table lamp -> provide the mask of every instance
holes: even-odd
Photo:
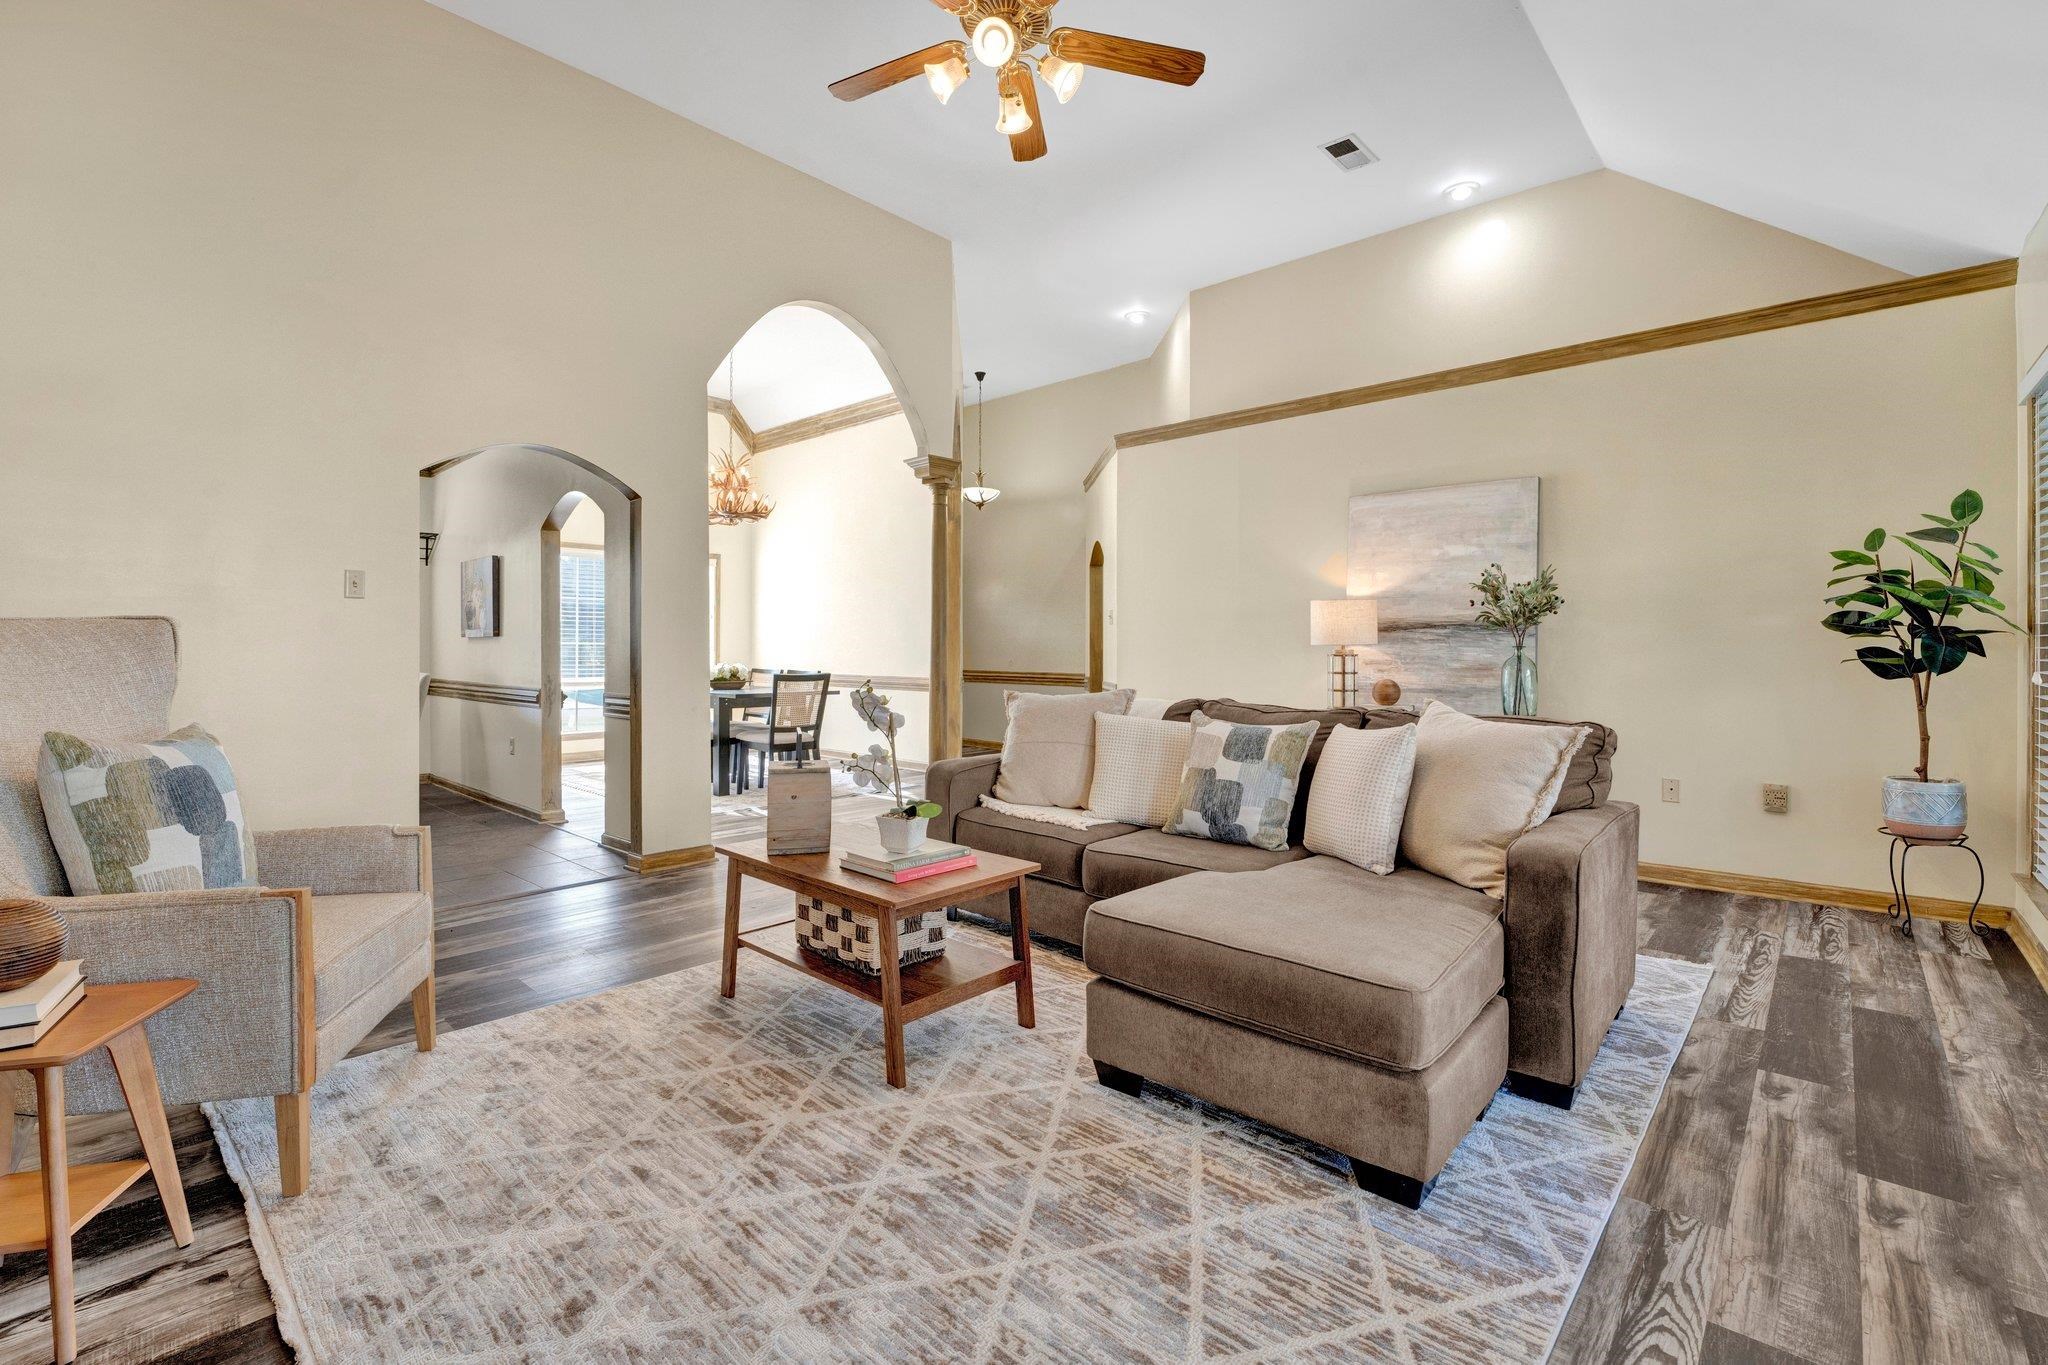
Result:
[[[1330,704],[1334,707],[1352,707],[1358,705],[1357,647],[1378,643],[1377,603],[1368,597],[1310,601],[1310,644],[1333,646],[1329,666]],[[1392,679],[1382,678],[1373,686],[1374,699],[1384,705],[1392,705],[1400,696],[1399,686]]]

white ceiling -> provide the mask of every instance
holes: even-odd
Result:
[[[1395,0],[1062,0],[1055,22],[1193,47],[1209,54],[1205,77],[1191,90],[1095,70],[1069,106],[1042,100],[1050,155],[1019,166],[994,128],[994,83],[984,68],[942,108],[919,79],[848,105],[827,95],[829,81],[958,33],[958,23],[927,0],[432,0],[438,5],[659,104],[953,240],[965,370],[988,369],[991,397],[1146,357],[1189,290],[1449,211],[1438,191],[1458,179],[1480,180],[1489,199],[1605,165],[1910,272],[2012,255],[2048,194],[2047,4],[2027,0],[1526,0]],[[1384,159],[1347,175],[1326,161],[1319,144],[1355,134]],[[1152,312],[1141,327],[1121,320],[1133,306]]]
[[[706,383],[707,395],[733,397],[747,424],[757,431],[890,393],[890,382],[865,342],[836,318],[816,309],[794,305],[772,309],[744,334],[727,358],[732,362],[730,374],[724,361]]]

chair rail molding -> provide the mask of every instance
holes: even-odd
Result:
[[[428,687],[428,696],[510,706],[538,710],[541,704],[541,688],[537,685],[511,685],[431,678]]]
[[[1016,687],[1064,687],[1081,688],[1087,685],[1087,677],[1083,674],[1041,670],[970,670],[963,670],[963,681],[970,683],[1000,685]]]

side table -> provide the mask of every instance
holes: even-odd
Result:
[[[1969,930],[1981,936],[1989,931],[1975,921],[1985,889],[1985,869],[1975,849],[1969,846],[1967,834],[1945,839],[1923,838],[1898,834],[1882,824],[1878,831],[1891,837],[1892,843],[1888,851],[1888,863],[1893,891],[1893,902],[1888,908],[1888,915],[1896,921],[1903,936],[1913,937],[1913,915],[1906,879],[1907,860],[1912,849],[1920,847],[1940,847],[1959,848],[1970,854],[1977,866],[1979,885],[1966,919]]]
[[[0,1176],[0,1254],[42,1249],[47,1252],[54,1356],[59,1365],[69,1365],[77,1356],[72,1251],[72,1237],[147,1171],[152,1174],[176,1244],[189,1247],[194,1237],[143,1022],[198,988],[194,979],[86,986],[82,1000],[36,1043],[0,1052],[0,1071],[30,1071],[36,1088],[41,1168]],[[145,1159],[74,1165],[67,1163],[64,1067],[103,1046],[107,1049],[145,1152]],[[64,1171],[64,1179],[45,1179],[46,1173]]]

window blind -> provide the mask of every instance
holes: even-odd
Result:
[[[561,672],[565,688],[576,681],[594,681],[601,689],[605,672],[605,605],[604,560],[602,552],[564,549],[560,555],[560,616]]]
[[[2037,393],[2032,402],[2033,462],[2033,564],[2032,671],[2033,737],[2033,821],[2032,864],[2035,881],[2048,889],[2048,630],[2044,630],[2044,621],[2048,621],[2048,392]]]

